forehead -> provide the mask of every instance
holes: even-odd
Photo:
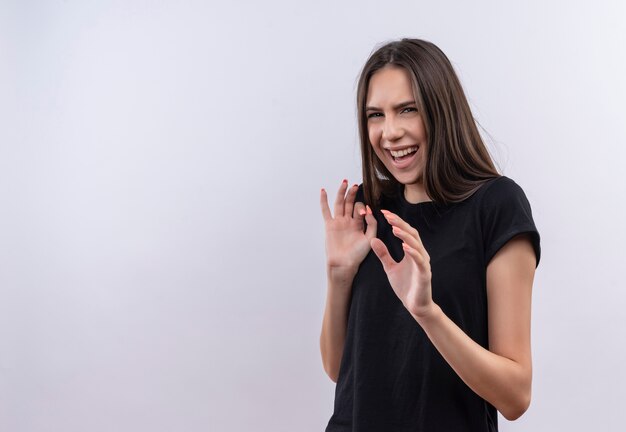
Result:
[[[367,105],[373,105],[380,106],[389,103],[397,102],[400,100],[404,101],[413,99],[413,92],[411,80],[408,72],[405,68],[394,66],[387,66],[372,75],[369,82],[367,96]]]

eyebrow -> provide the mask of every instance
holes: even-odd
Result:
[[[400,103],[394,106],[393,108],[397,110],[397,109],[404,108],[404,107],[412,105],[416,105],[416,101],[410,100],[412,101],[408,101]],[[370,106],[366,106],[365,111],[382,111],[382,109],[377,107]]]

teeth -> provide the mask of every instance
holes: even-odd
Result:
[[[417,151],[418,147],[412,147],[400,151],[396,151],[390,150],[391,155],[394,157],[401,157],[414,152]]]

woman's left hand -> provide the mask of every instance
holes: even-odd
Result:
[[[387,275],[390,283],[396,294],[406,308],[416,319],[425,317],[430,313],[435,305],[432,299],[430,257],[423,245],[417,230],[393,213],[386,210],[380,210],[392,227],[394,235],[404,242],[402,246],[406,256],[398,263],[392,258],[385,244],[380,239],[375,238],[370,241],[371,247],[380,260]]]

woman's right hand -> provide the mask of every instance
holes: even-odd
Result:
[[[348,183],[345,179],[339,188],[334,206],[334,218],[331,214],[326,191],[322,188],[320,203],[325,225],[325,239],[328,276],[333,281],[351,283],[357,271],[359,266],[370,250],[370,241],[376,237],[377,223],[370,208],[359,202],[354,203],[359,185],[352,186],[346,193]],[[364,233],[364,219],[368,227]]]

